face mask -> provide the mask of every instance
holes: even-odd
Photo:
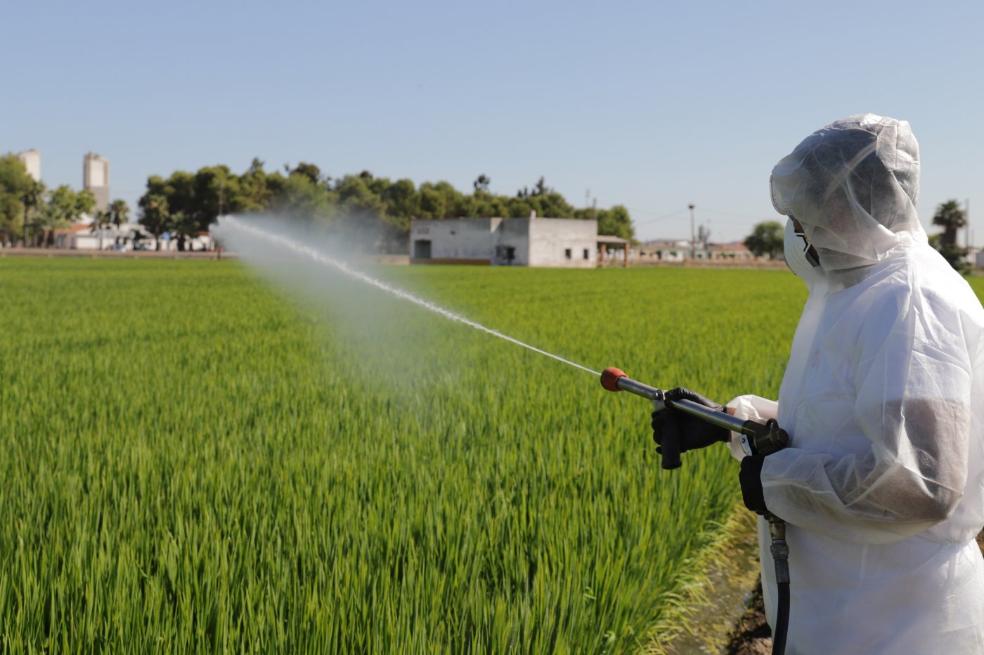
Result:
[[[784,234],[784,255],[787,265],[793,273],[799,277],[810,287],[825,279],[819,266],[814,266],[809,260],[806,252],[808,247],[801,236],[797,235],[791,219],[786,222]]]

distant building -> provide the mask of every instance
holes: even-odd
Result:
[[[755,260],[755,255],[740,241],[718,244],[709,244],[707,248],[709,255],[709,259],[716,261],[729,261],[738,262]]]
[[[31,149],[22,152],[17,155],[24,165],[28,173],[36,182],[40,182],[41,178],[41,155],[39,151],[35,149]]]
[[[668,240],[664,239],[650,241],[640,244],[636,250],[634,259],[641,263],[674,262],[679,263],[689,258],[690,252],[690,240]]]
[[[699,262],[732,263],[752,262],[757,259],[742,242],[714,243],[706,243],[698,242],[692,257],[690,240],[682,239],[674,240],[668,239],[643,242],[633,249],[630,255],[630,259],[633,263],[642,264],[673,263],[683,263],[692,259]]]
[[[412,263],[463,263],[472,264],[592,268],[599,264],[599,245],[608,252],[613,248],[625,247],[624,240],[611,241],[615,237],[598,237],[596,219],[531,218],[468,218],[412,221],[410,233],[410,255]]]
[[[98,250],[124,252],[136,250],[174,252],[178,250],[178,238],[162,237],[159,249],[156,240],[146,228],[136,223],[126,223],[118,227],[111,225],[100,228],[90,223],[76,223],[67,227],[54,230],[54,247],[75,250]],[[215,244],[210,232],[204,231],[187,237],[184,242],[186,252],[198,252],[214,250]]]
[[[105,211],[109,204],[109,161],[97,154],[90,152],[84,156],[83,169],[83,188],[91,192],[96,200],[96,210]]]

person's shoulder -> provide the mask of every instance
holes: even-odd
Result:
[[[930,248],[923,248],[912,254],[909,270],[909,276],[913,293],[929,308],[939,315],[949,315],[960,316],[962,322],[975,324],[984,329],[984,309],[979,298],[966,279],[953,269],[939,253]]]
[[[928,247],[917,250],[908,259],[909,298],[908,303],[916,342],[922,342],[930,348],[961,348],[973,352],[979,351],[984,344],[984,308],[976,294],[965,279],[951,267],[939,253]]]
[[[850,303],[841,310],[854,316],[861,323],[861,335],[870,338],[906,335],[915,342],[951,342],[965,337],[974,342],[984,334],[984,309],[968,283],[935,252],[927,248],[928,252],[920,252],[916,249],[879,264],[859,283],[850,290]]]

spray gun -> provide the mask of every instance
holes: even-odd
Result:
[[[669,408],[679,410],[691,415],[711,425],[729,430],[740,435],[742,449],[748,455],[767,455],[788,446],[788,435],[773,418],[764,423],[748,420],[744,420],[686,399],[672,400],[667,399],[663,391],[632,379],[618,368],[610,367],[601,372],[601,384],[607,391],[626,391],[649,399],[653,402],[656,412]],[[662,453],[661,465],[663,469],[675,469],[681,467],[679,435],[671,433],[665,435],[661,445]]]
[[[773,418],[764,423],[750,420],[744,420],[686,399],[669,400],[662,390],[631,379],[620,368],[608,367],[601,374],[601,384],[607,391],[626,391],[651,400],[657,412],[669,409],[682,411],[711,425],[729,430],[739,435],[741,446],[746,455],[768,455],[788,446],[789,436]],[[769,521],[771,541],[770,550],[774,561],[778,594],[778,609],[773,641],[773,653],[781,655],[784,651],[788,627],[790,595],[789,588],[788,546],[785,540],[785,521],[767,512],[765,518]],[[669,470],[681,467],[680,435],[668,430],[663,436],[661,444],[662,455],[661,468]]]

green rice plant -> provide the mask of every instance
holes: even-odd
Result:
[[[208,652],[469,653],[630,652],[646,644],[649,628],[674,615],[677,592],[697,573],[682,566],[707,545],[738,499],[735,466],[724,449],[687,455],[682,471],[661,472],[650,438],[648,406],[639,398],[604,393],[594,377],[424,312],[367,294],[362,308],[287,296],[236,262],[24,259],[0,259],[0,649],[4,652]],[[582,271],[414,267],[386,273],[486,325],[597,368],[613,364],[656,386],[689,385],[723,401],[743,392],[775,396],[805,290],[783,271],[629,270]]]

